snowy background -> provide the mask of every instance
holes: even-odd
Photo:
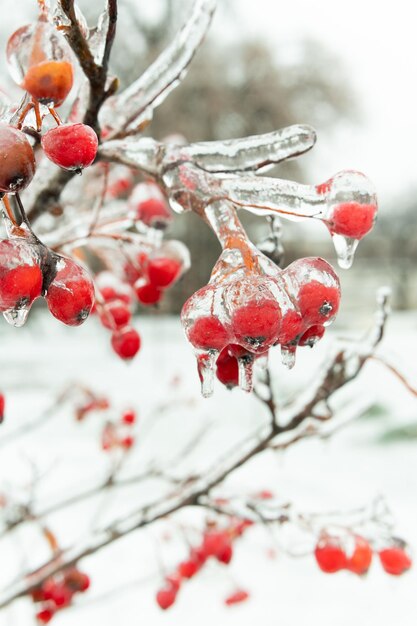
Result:
[[[343,572],[331,577],[320,573],[311,556],[288,558],[280,548],[286,537],[252,528],[238,545],[230,568],[211,565],[183,588],[174,607],[166,614],[158,610],[153,597],[161,582],[159,559],[169,569],[185,556],[186,548],[176,525],[166,522],[122,540],[81,564],[93,579],[92,589],[74,607],[55,616],[56,626],[110,626],[123,619],[123,625],[201,624],[250,625],[256,620],[267,626],[310,624],[324,626],[415,624],[417,568],[398,580],[385,575],[376,561],[365,581]],[[107,333],[92,319],[79,329],[64,329],[44,311],[34,311],[27,327],[19,330],[0,325],[1,388],[7,396],[7,420],[1,428],[0,439],[42,413],[69,382],[80,382],[109,396],[117,412],[134,405],[140,417],[137,432],[139,444],[124,471],[137,472],[152,458],[166,460],[204,423],[212,425],[200,452],[187,459],[188,469],[201,469],[268,418],[260,402],[236,390],[229,392],[217,385],[213,399],[201,400],[194,361],[176,317],[139,318],[134,321],[143,338],[143,349],[133,364],[120,363],[109,350]],[[322,181],[337,170],[352,166],[369,174],[378,188],[382,211],[387,211],[392,198],[415,185],[417,39],[413,36],[416,18],[414,4],[401,0],[392,6],[354,0],[342,10],[329,0],[295,0],[284,5],[268,0],[238,0],[236,20],[227,20],[223,9],[215,18],[211,36],[217,40],[262,37],[281,58],[283,48],[291,62],[298,40],[314,37],[339,57],[355,93],[362,119],[358,125],[346,124],[330,130],[324,121],[316,125],[319,139],[316,149],[304,158],[309,177]],[[398,534],[417,547],[417,401],[378,364],[369,364],[358,381],[349,386],[338,398],[339,407],[356,401],[378,407],[328,441],[306,440],[279,457],[266,454],[232,476],[218,493],[244,494],[266,488],[285,499],[290,499],[300,511],[323,511],[361,506],[383,493],[396,518]],[[62,405],[44,427],[0,449],[0,488],[19,499],[32,478],[34,466],[44,475],[37,496],[40,507],[99,481],[106,473],[109,461],[98,446],[102,423],[98,415],[78,425],[69,406]],[[356,275],[348,290],[355,295],[355,316],[348,299],[344,301],[338,324],[314,350],[301,351],[296,368],[289,374],[279,363],[278,353],[271,358],[277,394],[287,396],[308,385],[336,335],[361,335],[372,321],[375,279],[364,273]],[[48,522],[64,545],[70,545],[87,532],[149,497],[157,486],[152,484],[86,503],[49,517]],[[2,587],[22,571],[48,557],[37,529],[24,528],[0,543],[0,583]],[[389,323],[383,349],[413,381],[417,381],[417,320],[414,312],[393,315]],[[1,42],[28,18],[35,2],[2,0]],[[32,626],[34,607],[24,599],[0,615],[0,626]],[[251,599],[242,605],[226,609],[222,600],[238,585],[250,591]],[[201,522],[201,514],[188,510],[176,519],[187,525]],[[185,13],[189,3],[177,2]]]

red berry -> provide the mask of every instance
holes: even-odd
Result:
[[[219,551],[216,555],[217,560],[222,563],[226,565],[230,563],[233,556],[233,548],[230,542],[224,546],[222,550]]]
[[[236,309],[233,314],[231,321],[232,329],[236,342],[250,349],[256,349],[260,347],[263,351],[268,347],[273,345],[277,340],[280,328],[281,316],[280,308],[277,302],[271,299],[258,302],[248,303]]]
[[[171,587],[175,590],[176,594],[179,590],[181,585],[181,577],[178,573],[174,573],[167,576],[166,577],[166,584]]]
[[[319,541],[314,552],[317,563],[321,570],[326,573],[334,573],[342,569],[346,568],[347,562],[346,555],[337,537],[323,536]]]
[[[299,308],[304,322],[308,325],[322,325],[334,318],[338,311],[340,302],[340,290],[336,287],[328,286],[316,280],[312,281],[302,285],[299,291],[298,298]]]
[[[161,290],[152,284],[140,284],[139,286],[135,286],[135,290],[138,301],[142,304],[146,306],[155,304],[159,302],[163,294]]]
[[[0,165],[0,193],[11,193],[18,192],[26,188],[33,178],[35,171],[35,159],[33,150],[25,134],[21,131],[4,123],[0,123],[0,152],[1,156]]]
[[[85,592],[89,588],[91,583],[89,576],[81,571],[74,567],[70,569],[65,572],[65,583],[71,590],[81,592]]]
[[[128,307],[121,301],[115,300],[103,306],[100,316],[101,322],[105,328],[112,330],[119,329],[125,326],[130,322],[132,316]]]
[[[11,309],[29,307],[37,297],[41,295],[43,279],[42,273],[38,263],[37,253],[34,247],[23,240],[6,240],[0,241],[0,310],[5,311]]]
[[[224,531],[210,531],[205,534],[203,540],[202,548],[207,556],[213,556],[217,558],[223,554],[227,550],[230,545],[230,537],[228,533]]]
[[[149,259],[147,267],[147,272],[150,283],[155,286],[161,288],[169,287],[178,277],[181,271],[181,263],[176,259],[163,257]]]
[[[94,303],[94,289],[92,281],[87,272],[80,266],[70,259],[61,257],[57,264],[57,273],[49,286],[45,297],[49,309],[53,316],[65,324],[72,326],[77,326],[83,323],[89,315]]]
[[[140,348],[141,343],[139,334],[137,332],[134,328],[127,326],[126,327],[113,333],[111,340],[113,350],[123,359],[127,360],[131,359],[136,355]]]
[[[164,228],[172,219],[171,213],[165,201],[159,198],[150,198],[139,202],[136,206],[136,218],[141,221],[147,226],[158,228]]]
[[[135,423],[136,419],[136,414],[134,410],[130,409],[131,410],[127,410],[122,414],[121,419],[122,423],[126,424],[127,425],[131,425]]]
[[[198,561],[191,558],[179,564],[178,571],[181,577],[189,579],[193,577],[199,570],[201,566]]]
[[[222,350],[228,342],[228,332],[221,322],[214,315],[208,315],[197,318],[187,333],[190,343],[196,348],[204,350]]]
[[[161,609],[165,610],[172,606],[176,599],[177,592],[174,587],[170,586],[157,591],[156,598],[157,603]]]
[[[128,450],[133,447],[135,441],[133,436],[126,436],[120,440],[120,446],[126,450]]]
[[[36,618],[39,623],[42,624],[46,624],[50,622],[53,617],[55,613],[55,611],[49,608],[47,608],[40,611],[36,614]]]
[[[286,345],[294,343],[297,343],[297,340],[303,329],[303,320],[299,312],[289,310],[282,318],[280,330],[278,339],[278,343],[282,345]]]
[[[246,601],[249,597],[249,593],[244,590],[236,590],[236,591],[229,595],[225,600],[225,604],[229,606],[240,603]]]
[[[73,69],[71,63],[64,61],[46,61],[31,66],[28,70],[21,85],[23,89],[29,92],[32,97],[44,104],[52,104],[56,107],[60,106],[70,92],[73,82]]]
[[[299,346],[313,346],[316,342],[320,340],[324,334],[325,330],[324,326],[320,325],[314,325],[309,328],[301,337],[299,340]]]
[[[412,560],[405,550],[405,549],[399,546],[394,546],[392,547],[386,548],[380,551],[379,554],[380,561],[383,568],[387,573],[396,576],[401,575],[410,568],[412,564]]]
[[[239,385],[239,374],[238,361],[236,357],[230,353],[229,346],[226,346],[221,352],[216,361],[216,375],[219,381],[230,389]]]
[[[359,536],[355,536],[355,543],[354,550],[347,560],[346,566],[348,570],[359,575],[364,575],[368,571],[372,561],[372,550],[367,540]]]
[[[98,142],[97,135],[91,127],[81,124],[64,124],[51,129],[43,136],[41,141],[43,149],[47,157],[54,163],[62,168],[69,170],[78,170],[87,167],[92,164],[97,154]]]
[[[333,209],[329,226],[331,232],[355,239],[361,239],[371,230],[374,224],[377,208],[375,204],[363,204],[353,201],[339,204]]]

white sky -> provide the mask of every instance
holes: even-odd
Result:
[[[417,143],[417,4],[411,0],[398,0],[394,2],[371,0],[350,0],[344,3],[333,0],[293,0],[286,2],[271,0],[235,0],[246,31],[252,36],[263,34],[273,45],[306,36],[317,39],[340,56],[354,87],[363,117],[362,124],[349,129],[349,134],[341,133],[337,141],[318,128],[318,144],[306,158],[313,174],[319,181],[341,169],[350,168],[361,170],[371,178],[377,187],[382,205],[388,197],[400,195],[402,190],[417,185],[417,162],[415,150]]]

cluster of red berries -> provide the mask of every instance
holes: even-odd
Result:
[[[94,304],[94,290],[92,280],[85,270],[71,259],[52,253],[44,246],[38,242],[34,242],[21,238],[0,241],[0,311],[5,313],[9,312],[16,317],[14,323],[19,324],[18,316],[19,312],[27,313],[34,301],[41,296],[45,298],[48,307],[53,316],[65,324],[72,326],[78,326],[87,318]]]
[[[71,605],[74,597],[77,593],[84,593],[90,588],[90,580],[87,574],[83,573],[76,566],[66,570],[60,574],[46,580],[42,585],[31,592],[32,601],[36,603],[41,603],[41,607],[36,616],[37,620],[39,624],[48,624],[57,612]]]
[[[319,539],[314,552],[315,558],[320,569],[326,573],[335,573],[341,570],[346,570],[359,575],[367,574],[372,562],[374,551],[369,542],[363,537],[359,535],[349,536],[350,551],[346,550],[346,541],[339,537],[323,533]],[[402,540],[392,539],[388,545],[377,551],[380,562],[385,572],[392,575],[401,575],[411,567],[412,563],[406,544]]]
[[[272,346],[280,344],[282,352],[292,356],[298,346],[313,346],[323,335],[326,327],[334,318],[338,310],[340,301],[340,287],[338,278],[331,266],[321,258],[307,258],[296,261],[275,276],[247,274],[230,282],[210,284],[196,292],[185,304],[182,311],[182,319],[188,339],[197,351],[198,356],[204,362],[207,353],[215,354],[218,379],[230,388],[239,382],[239,363],[246,365],[259,356],[266,354]]]
[[[102,449],[105,451],[113,451],[117,449],[121,449],[127,451],[131,449],[136,441],[132,431],[137,419],[136,413],[133,409],[129,409],[124,411],[117,422],[112,421],[108,421],[105,425],[102,432],[101,443]]]
[[[173,573],[165,577],[164,586],[156,593],[156,601],[159,607],[165,610],[171,607],[175,602],[182,583],[194,577],[203,567],[209,559],[214,559],[225,565],[229,564],[233,556],[233,542],[243,534],[247,528],[254,523],[246,519],[237,521],[231,521],[228,527],[220,529],[215,526],[209,526],[204,533],[200,545],[192,548],[187,559],[181,562]],[[242,600],[237,599],[230,601],[226,604],[232,604]]]
[[[128,284],[113,280],[113,275],[103,274],[97,276],[96,289],[97,293],[95,310],[102,325],[112,333],[111,340],[111,344],[112,348],[117,355],[124,360],[131,360],[139,351],[141,344],[140,335],[131,324],[132,316],[132,291]]]

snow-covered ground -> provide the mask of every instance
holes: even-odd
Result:
[[[158,559],[170,570],[185,554],[186,547],[178,524],[199,524],[202,513],[189,510],[176,517],[176,524],[165,522],[122,539],[81,564],[93,580],[92,588],[74,607],[57,615],[53,622],[59,626],[112,626],[120,620],[124,626],[182,624],[242,626],[257,621],[267,626],[313,624],[328,626],[415,624],[417,567],[399,580],[385,575],[376,560],[364,581],[344,572],[330,577],[320,573],[311,556],[291,559],[279,550],[282,532],[267,533],[263,528],[251,529],[238,545],[230,568],[211,565],[182,589],[175,606],[165,614],[156,607],[154,596],[161,580]],[[80,329],[65,329],[44,313],[34,312],[35,319],[23,329],[0,328],[2,375],[1,385],[8,398],[7,420],[0,430],[0,438],[39,415],[68,381],[79,381],[110,397],[117,412],[128,406],[136,407],[140,416],[137,434],[139,442],[124,470],[127,474],[141,469],[151,459],[168,460],[203,424],[212,424],[198,451],[175,470],[207,468],[218,456],[268,418],[264,407],[255,399],[236,390],[229,392],[217,385],[213,399],[200,398],[193,359],[176,318],[141,318],[136,322],[143,338],[143,350],[134,363],[127,365],[114,358],[108,346],[108,334],[91,319]],[[385,406],[385,414],[357,421],[335,435],[330,441],[305,440],[278,457],[268,452],[231,476],[218,493],[240,495],[268,488],[303,511],[322,511],[355,507],[368,503],[378,494],[384,494],[398,521],[397,533],[417,547],[417,442],[412,440],[383,444],[378,440],[388,429],[417,420],[417,401],[379,364],[368,364],[360,379],[344,391],[338,402],[342,406],[359,397]],[[105,473],[109,458],[99,449],[100,418],[97,414],[79,425],[64,404],[43,427],[1,448],[0,487],[18,498],[32,477],[34,468],[44,474],[36,494],[39,507],[96,483]],[[162,485],[156,482],[84,503],[50,516],[47,521],[63,545],[71,545],[94,528],[156,496]],[[11,540],[1,542],[0,586],[48,556],[37,529],[16,531]],[[383,351],[395,358],[412,382],[417,380],[415,316],[396,316],[389,323]],[[288,372],[278,363],[278,353],[271,357],[277,393],[287,396],[306,386],[331,345],[331,335],[313,350],[301,351],[295,370]],[[24,599],[0,615],[0,626],[24,626],[33,624],[34,606]],[[251,593],[249,602],[226,609],[223,600],[239,584]],[[172,541],[160,540],[169,531]],[[270,549],[276,548],[276,558],[271,558]]]

